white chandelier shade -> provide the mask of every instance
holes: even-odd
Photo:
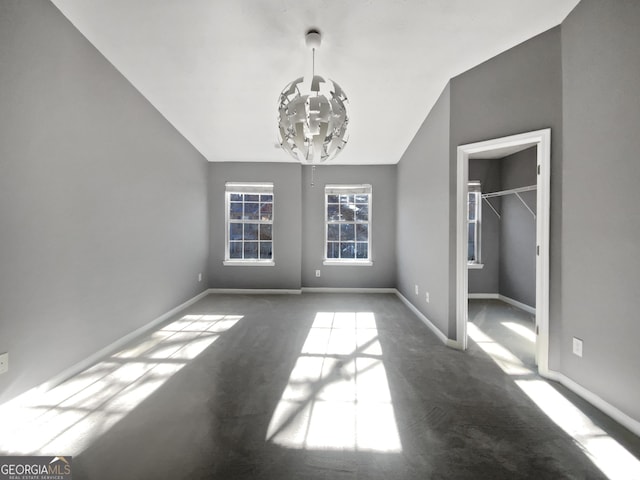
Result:
[[[347,98],[344,92],[336,82],[313,73],[311,82],[301,77],[288,84],[280,94],[278,110],[279,114],[279,140],[281,147],[295,159],[305,164],[318,164],[334,158],[343,150],[348,140],[347,129],[349,121],[347,113]],[[319,33],[314,32],[317,36],[317,45],[319,45]]]

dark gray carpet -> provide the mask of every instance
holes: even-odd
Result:
[[[570,436],[549,419],[493,360],[474,343],[466,353],[446,348],[393,294],[307,294],[299,295],[210,295],[180,314],[242,315],[241,319],[74,459],[74,479],[503,479],[593,479],[606,478]],[[338,450],[285,446],[267,437],[271,420],[285,391],[317,312],[373,312],[401,446],[401,450],[389,452],[343,447]],[[640,446],[637,438],[564,390],[554,386],[581,406],[592,418],[637,456]],[[336,378],[344,374],[354,356],[367,357],[366,349],[352,354],[334,353]],[[375,432],[377,423],[369,418],[366,427]],[[320,392],[310,381],[306,391]],[[322,388],[335,377],[328,376]],[[337,437],[343,429],[334,428]]]

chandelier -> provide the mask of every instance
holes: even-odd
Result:
[[[305,164],[316,164],[335,158],[345,146],[348,139],[347,132],[348,118],[346,108],[347,98],[344,92],[336,82],[315,74],[315,51],[321,44],[321,34],[316,30],[309,30],[306,35],[306,45],[312,49],[312,74],[310,78],[301,77],[288,84],[280,94],[278,107],[279,143],[293,158]]]

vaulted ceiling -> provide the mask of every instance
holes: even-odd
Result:
[[[290,82],[310,71],[311,55],[303,39],[309,27],[322,31],[322,44],[316,55],[316,73],[337,81],[349,97],[349,142],[333,164],[390,164],[397,163],[449,79],[531,37],[559,24],[579,0],[150,0],[52,0],[55,5],[116,68],[129,80],[173,126],[210,161],[243,161],[294,162],[277,144],[277,104],[279,92]]]

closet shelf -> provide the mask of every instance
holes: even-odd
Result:
[[[486,193],[482,193],[482,198],[488,198],[502,196],[510,194],[514,194],[522,192],[536,190],[538,185],[531,185],[529,186],[525,186],[501,191]]]
[[[498,197],[510,194],[515,194],[525,207],[532,215],[535,220],[536,215],[533,211],[519,194],[519,193],[528,191],[532,191],[537,189],[537,185],[531,185],[522,187],[511,189],[495,192],[486,193],[481,195],[482,197],[491,208],[500,220],[501,216],[489,201],[488,198]]]

